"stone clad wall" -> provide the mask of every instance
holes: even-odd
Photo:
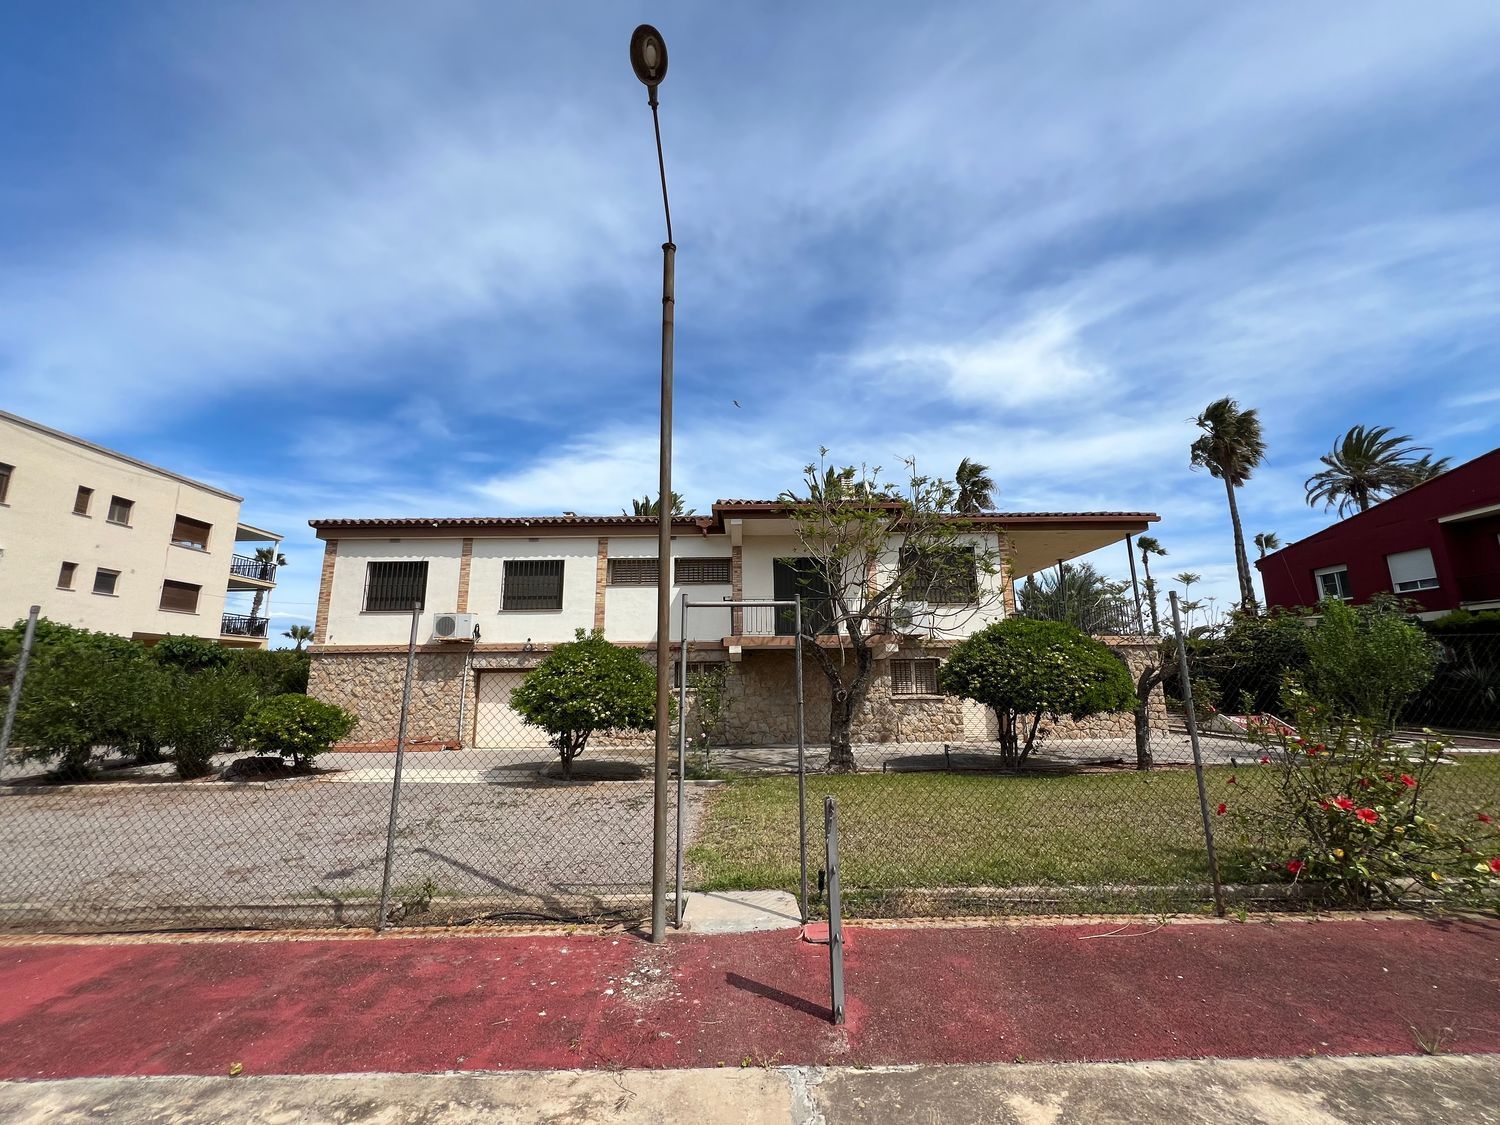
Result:
[[[397,736],[406,660],[406,653],[331,653],[314,653],[310,667],[308,695],[346,709],[359,719],[348,740],[359,742],[388,740]],[[459,685],[462,679],[465,653],[456,652],[421,652],[417,654],[412,687],[412,703],[407,726],[410,741],[449,740],[459,737]]]

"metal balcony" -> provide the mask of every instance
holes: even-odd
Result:
[[[267,634],[268,618],[240,614],[226,613],[222,615],[221,636],[239,636],[257,638],[265,638]]]
[[[251,556],[233,554],[231,564],[230,573],[233,577],[274,584],[277,567],[275,563],[263,561]]]

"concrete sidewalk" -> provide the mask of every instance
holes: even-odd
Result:
[[[702,1070],[517,1072],[508,1074],[362,1075],[235,1078],[120,1078],[0,1084],[0,1118],[15,1125],[60,1125],[103,1120],[188,1125],[239,1125],[247,1121],[339,1125],[583,1122],[803,1125],[923,1125],[1113,1123],[1224,1122],[1317,1125],[1458,1122],[1473,1125],[1500,1122],[1500,1056],[1469,1056],[1036,1065],[983,1065],[861,1069],[788,1067]]]

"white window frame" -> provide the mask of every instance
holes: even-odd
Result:
[[[1385,559],[1393,590],[1398,593],[1406,593],[1439,588],[1439,583],[1436,573],[1435,561],[1430,546],[1386,554]],[[1422,555],[1426,556],[1426,567],[1415,566],[1408,568],[1412,574],[1419,570],[1426,570],[1425,574],[1420,577],[1398,580],[1397,573],[1407,569],[1393,564],[1393,560],[1408,560]]]
[[[1331,566],[1317,569],[1312,572],[1319,597],[1318,601],[1327,600],[1351,601],[1352,597],[1352,588],[1348,580],[1348,564],[1338,564]],[[1344,578],[1342,584],[1346,593],[1339,595],[1332,595],[1327,592],[1322,581],[1324,576],[1343,573]]]

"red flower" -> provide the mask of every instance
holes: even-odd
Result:
[[[1391,773],[1387,772],[1387,773],[1382,774],[1383,779],[1388,782],[1393,781],[1395,776]]]
[[[1400,777],[1401,783],[1407,788],[1412,788],[1416,787],[1417,783],[1416,779],[1410,775],[1403,773]]]
[[[1329,802],[1325,800],[1320,800],[1319,805],[1320,809],[1324,811],[1328,811],[1331,807]]]
[[[1236,775],[1231,775],[1227,783],[1231,785],[1237,784],[1237,779]]]
[[[1308,746],[1306,750],[1307,756],[1312,757],[1317,755],[1325,747],[1321,744],[1314,746]]]
[[[1368,808],[1362,808],[1357,810],[1355,814],[1357,818],[1367,824],[1373,824],[1377,822],[1378,818],[1378,814],[1374,809]]]
[[[1489,860],[1489,866],[1492,873],[1500,874],[1500,857],[1494,857]]]
[[[1297,745],[1301,746],[1306,744],[1305,738],[1298,736],[1295,740]]]
[[[1227,805],[1221,802],[1217,807],[1217,815],[1224,815],[1227,811]]]
[[[1359,786],[1363,789],[1368,789],[1372,783],[1368,778],[1360,778],[1358,781]]]
[[[1491,823],[1493,818],[1489,815],[1484,813],[1478,813],[1477,816],[1478,820],[1482,823]]]
[[[1262,755],[1259,759],[1259,764],[1270,764],[1271,759],[1267,756]]]
[[[1354,809],[1355,805],[1351,799],[1345,796],[1340,796],[1335,799],[1336,806],[1345,812]]]
[[[1302,871],[1305,865],[1303,861],[1299,860],[1290,860],[1285,866],[1287,871],[1295,877]]]

